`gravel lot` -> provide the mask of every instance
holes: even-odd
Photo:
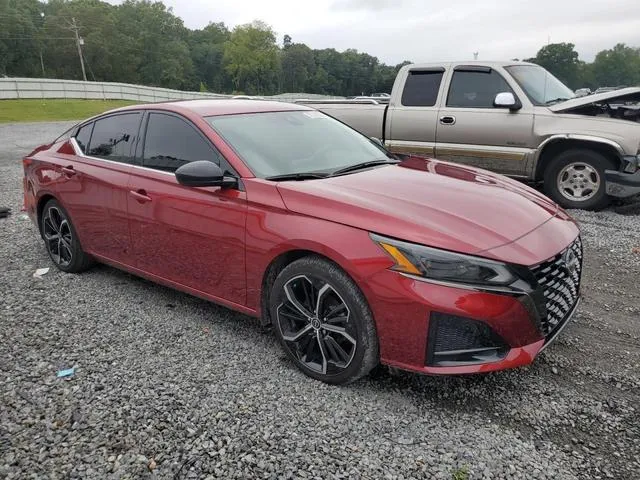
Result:
[[[331,387],[306,378],[288,362],[272,334],[262,332],[255,320],[101,265],[82,275],[62,274],[53,268],[33,225],[22,216],[21,158],[32,146],[57,136],[69,123],[0,125],[0,206],[11,206],[14,215],[0,222],[0,254],[5,266],[0,273],[3,300],[0,304],[0,478],[9,478],[444,478],[551,478],[556,479],[639,478],[640,462],[640,201],[598,213],[573,212],[584,230],[586,261],[582,307],[565,333],[528,368],[465,378],[427,377],[381,370],[371,377],[345,388]],[[59,369],[75,367],[75,375],[65,379],[55,377]],[[38,267],[52,267],[40,280],[31,276]]]

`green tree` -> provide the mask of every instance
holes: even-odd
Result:
[[[40,34],[43,21],[40,14],[44,9],[44,5],[36,0],[22,0],[18,1],[6,0],[0,0],[0,73],[18,76],[41,76],[40,55],[44,41]]]
[[[211,23],[202,30],[196,30],[191,33],[189,42],[196,80],[203,83],[208,87],[210,91],[219,92],[231,89],[229,78],[225,71],[223,61],[225,42],[229,40],[230,36],[230,32],[223,23]]]
[[[535,58],[528,60],[545,68],[555,76],[569,86],[573,88],[579,88],[580,81],[579,79],[580,65],[579,56],[575,49],[574,43],[558,43],[556,44],[550,44],[541,48],[538,52]]]
[[[593,76],[599,86],[618,86],[623,85],[627,86],[640,85],[640,49],[636,48],[632,48],[620,43],[616,45],[611,49],[602,51],[598,53],[592,66]]]
[[[282,50],[281,59],[283,79],[282,89],[289,92],[303,92],[307,89],[311,79],[315,76],[316,65],[313,52],[309,47],[303,44],[297,44],[293,43],[286,47]]]
[[[268,94],[273,93],[277,90],[280,66],[278,51],[275,34],[271,27],[260,21],[256,21],[250,24],[237,26],[230,35],[230,39],[225,44],[224,55],[223,59],[226,71],[230,75],[235,91],[241,91],[252,94]]]

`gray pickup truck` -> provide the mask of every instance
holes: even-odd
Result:
[[[565,208],[599,209],[607,205],[613,197],[628,197],[640,193],[640,86],[577,98],[571,90],[542,67],[524,62],[460,62],[443,64],[417,64],[405,66],[399,71],[388,103],[383,104],[373,99],[334,101],[300,101],[336,118],[369,136],[381,140],[390,152],[429,156],[474,166],[533,182],[542,182],[545,193]]]

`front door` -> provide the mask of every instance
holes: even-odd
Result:
[[[493,107],[497,93],[510,92],[516,95],[499,72],[490,67],[457,67],[453,72],[450,84],[443,107],[439,110],[436,140],[436,158],[470,165],[509,175],[525,175],[527,159],[532,150],[533,113],[526,107],[513,112],[506,108]]]
[[[127,212],[129,174],[142,114],[138,112],[130,112],[103,117],[81,126],[70,141],[75,150],[76,155],[65,155],[61,158],[63,179],[57,186],[57,192],[62,203],[68,212],[77,231],[84,250],[114,262],[129,264],[131,245]]]
[[[216,187],[188,187],[178,184],[174,174],[177,168],[192,161],[209,160],[220,164],[223,170],[231,170],[225,160],[205,136],[187,120],[175,114],[152,112],[146,118],[146,136],[141,150],[143,168],[134,168],[131,173],[128,200],[130,224],[136,267],[144,272],[196,291],[240,305],[246,305],[245,230],[247,205],[245,192],[238,189],[224,189]]]

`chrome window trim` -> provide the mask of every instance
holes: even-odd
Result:
[[[80,156],[79,157],[117,165],[125,165],[134,168],[140,169],[146,171],[150,171],[162,174],[171,176],[175,178],[175,174],[173,173],[147,167],[122,162],[118,162],[102,158],[90,156],[85,154],[81,149],[76,141],[75,137],[71,137],[70,142],[75,152],[76,156]]]

